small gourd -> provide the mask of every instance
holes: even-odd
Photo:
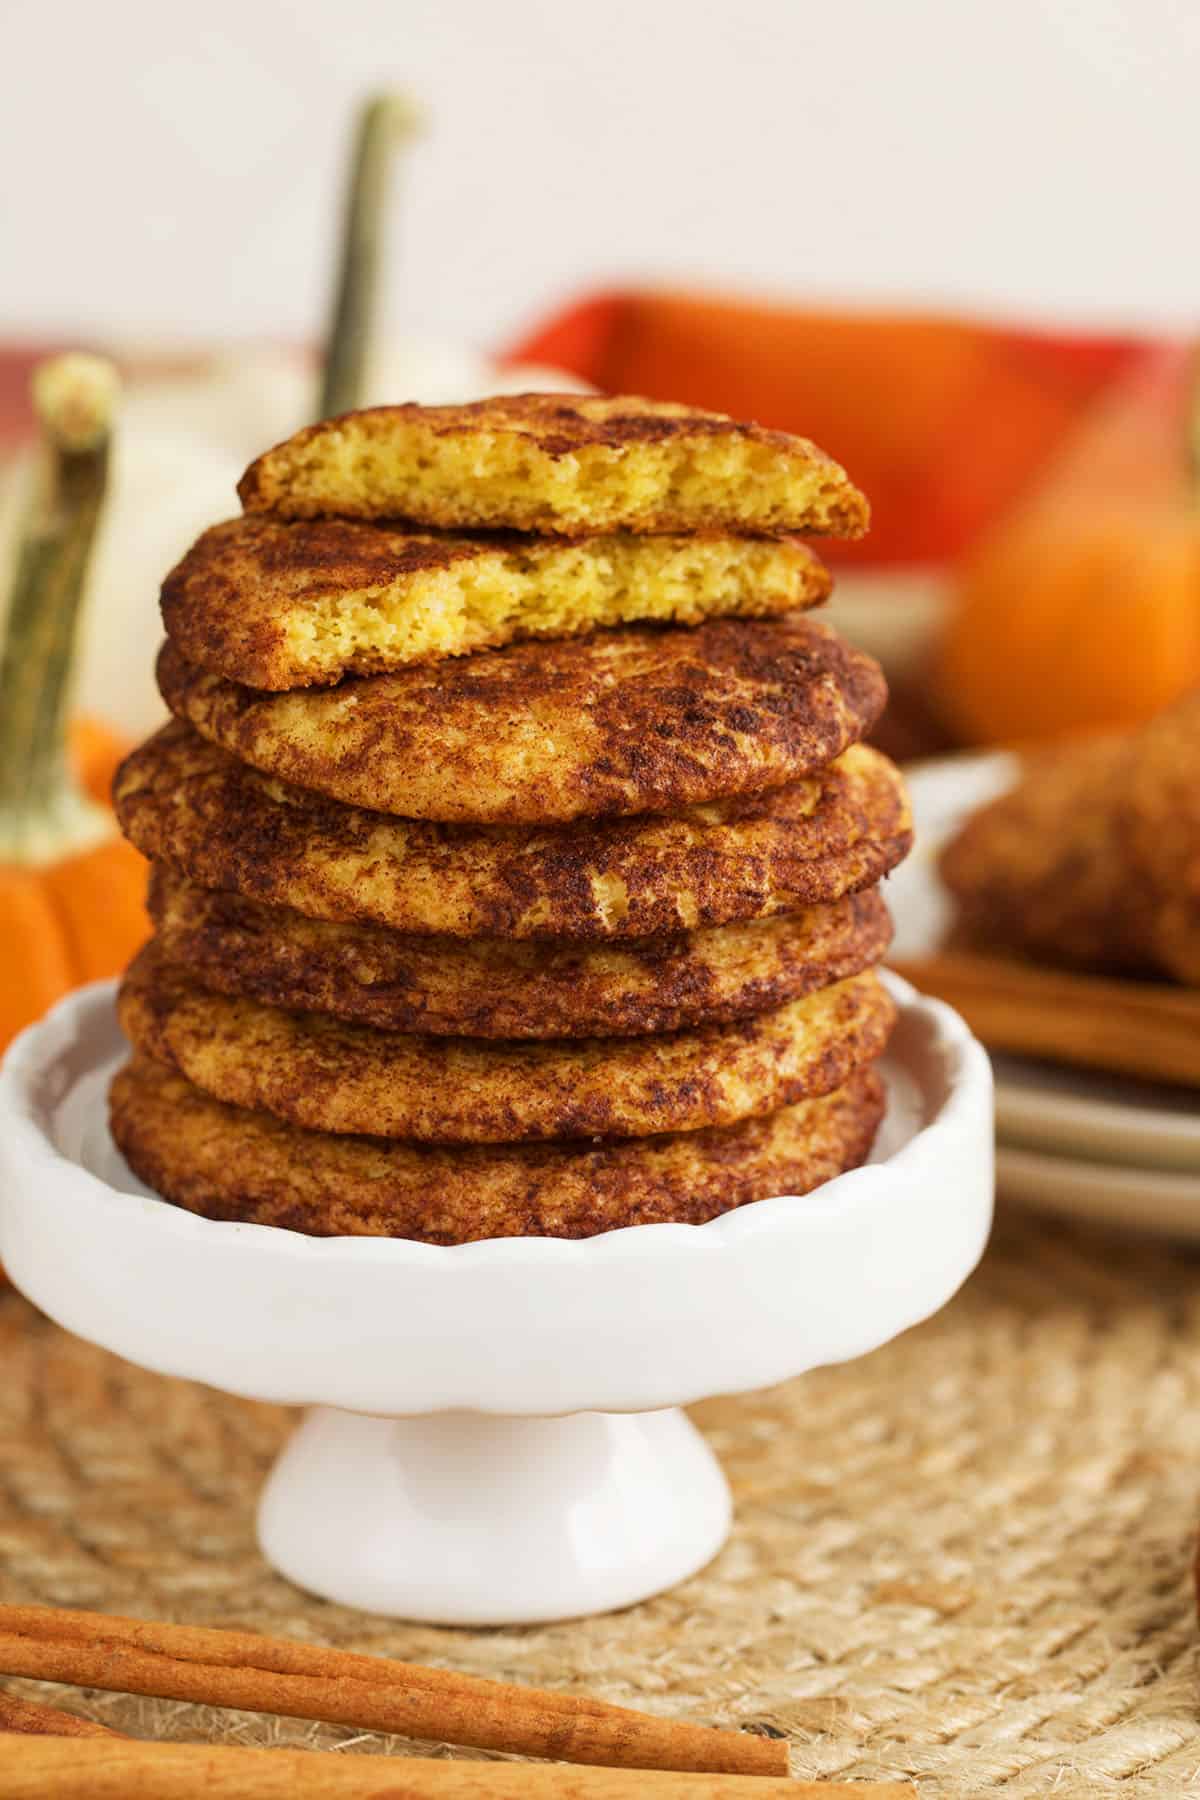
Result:
[[[1150,718],[1200,681],[1200,506],[1195,463],[1196,359],[1188,346],[1174,345],[1147,355],[1082,421],[1035,492],[981,542],[958,580],[932,677],[935,705],[958,736],[969,743],[1006,744],[1089,730],[1131,727]]]
[[[20,544],[8,607],[0,631],[0,951],[5,963],[0,989],[0,1047],[73,986],[121,971],[146,934],[144,860],[120,837],[105,795],[120,748],[104,727],[68,721],[79,608],[88,557],[104,495],[116,377],[111,365],[95,357],[63,356],[42,365],[34,376],[34,401],[43,436],[42,469]]]

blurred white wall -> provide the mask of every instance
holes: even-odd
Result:
[[[603,0],[204,0],[202,7],[143,0],[0,0],[4,102],[0,110],[0,332],[87,331],[162,340],[313,332],[321,320],[349,106],[364,88],[403,81],[427,102],[434,124],[399,183],[389,314],[394,328],[495,343],[591,281],[693,277],[766,293],[978,304],[993,312],[1132,321],[1195,322],[1200,303],[1195,191],[1200,145],[1200,0]]]

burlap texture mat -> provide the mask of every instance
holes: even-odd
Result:
[[[723,1459],[736,1491],[737,1529],[718,1561],[677,1591],[624,1613],[559,1626],[487,1631],[446,1630],[378,1621],[311,1600],[266,1570],[253,1544],[254,1497],[292,1415],[147,1374],[66,1336],[11,1293],[0,1299],[0,1591],[3,1597],[250,1627],[570,1689],[712,1723],[764,1722],[789,1735],[797,1774],[865,1779],[916,1775],[924,1795],[1176,1796],[1200,1791],[1200,1707],[1189,1569],[1200,1485],[1200,1263],[1188,1252],[1054,1226],[1015,1212],[1002,1216],[986,1263],[944,1314],[858,1364],[816,1372],[769,1393],[705,1404],[695,1414]],[[327,1745],[401,1753],[414,1747],[362,1733],[18,1682],[11,1685],[145,1737]]]

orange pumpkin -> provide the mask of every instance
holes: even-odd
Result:
[[[1200,513],[1188,451],[1196,362],[1191,348],[1179,344],[1149,355],[1085,418],[1035,492],[981,544],[961,572],[933,672],[934,702],[957,736],[968,742],[996,744],[1140,724],[1200,681]]]
[[[119,835],[106,801],[121,745],[98,724],[65,725],[64,706],[84,569],[104,486],[108,389],[89,358],[47,365],[50,379],[42,396],[50,475],[24,538],[0,652],[0,940],[5,966],[0,988],[0,1047],[72,987],[120,971],[148,932],[143,903],[147,865]],[[100,419],[82,448],[72,442],[82,408],[93,405]]]
[[[48,857],[34,866],[0,862],[0,939],[5,951],[5,975],[0,987],[0,1048],[73,987],[121,972],[149,931],[144,906],[146,863],[117,833],[114,822],[112,837],[86,849]],[[72,734],[73,759],[83,786],[96,801],[104,797],[117,759],[116,742],[104,733],[104,751],[99,752],[98,727],[87,726]]]

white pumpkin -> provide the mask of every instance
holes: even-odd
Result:
[[[110,491],[93,556],[83,621],[75,706],[137,739],[156,727],[165,714],[153,681],[154,648],[161,636],[157,594],[164,575],[205,527],[238,511],[235,484],[249,460],[314,417],[317,383],[313,366],[297,353],[254,348],[218,354],[197,371],[131,378],[125,391],[114,448]],[[575,378],[540,367],[498,369],[488,358],[467,348],[437,340],[403,339],[382,347],[368,375],[365,403],[463,401],[491,393],[580,388]],[[30,467],[19,458],[8,475],[0,508],[0,566],[10,559]]]

